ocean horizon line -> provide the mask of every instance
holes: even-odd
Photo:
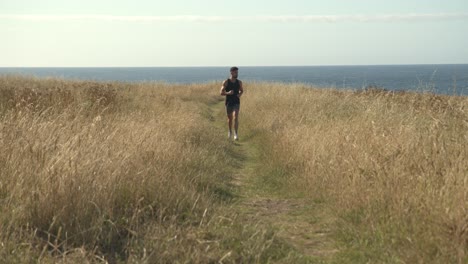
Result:
[[[456,92],[460,94],[468,95],[468,64],[388,64],[386,65],[331,65],[247,66],[238,65],[220,66],[175,66],[105,67],[0,67],[0,75],[23,75],[38,77],[49,77],[78,80],[111,81],[140,82],[147,82],[160,81],[170,83],[196,83],[218,81],[229,77],[229,70],[231,66],[238,66],[240,70],[240,79],[248,81],[266,81],[290,83],[306,83],[321,87],[354,88],[359,88],[371,86],[382,87],[389,90],[432,90],[438,93],[452,94]]]
[[[194,66],[0,66],[0,68],[216,68],[231,67],[233,66],[249,68],[252,67],[345,67],[374,66],[420,66],[449,65],[468,65],[468,61],[467,63],[425,63],[403,64],[341,64],[319,65],[228,65]]]

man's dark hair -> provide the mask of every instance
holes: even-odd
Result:
[[[230,69],[231,73],[233,71],[237,71],[238,69],[238,67],[231,67]]]

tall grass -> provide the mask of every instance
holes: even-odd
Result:
[[[342,248],[337,257],[340,262],[466,263],[468,259],[468,97],[461,97],[405,92],[396,93],[374,90],[359,92],[316,89],[299,84],[286,85],[271,83],[252,83],[243,101],[243,119],[250,129],[266,140],[263,146],[265,159],[264,170],[282,170],[282,184],[315,200],[326,201],[334,218],[338,219],[334,228],[335,235],[342,243]]]
[[[68,263],[101,262],[159,263],[182,262],[291,262],[305,261],[268,228],[237,215],[228,206],[234,195],[229,184],[237,162],[232,155],[232,147],[214,126],[209,106],[219,101],[219,83],[172,85],[161,83],[136,83],[73,81],[6,76],[0,78],[0,257],[4,262],[64,262]],[[418,93],[396,93],[373,90],[362,92],[317,89],[299,84],[246,83],[246,93],[242,100],[240,134],[244,141],[250,134],[260,149],[261,164],[258,176],[280,192],[292,193],[325,203],[330,218],[336,220],[331,228],[340,246],[336,262],[465,263],[468,258],[468,98]]]
[[[83,81],[69,81],[8,76],[0,79],[0,259],[8,263],[41,261],[48,262],[136,262],[161,263],[182,262],[245,261],[251,262],[284,257],[282,252],[289,252],[286,246],[277,241],[273,232],[242,224],[232,213],[217,209],[232,198],[229,186],[233,160],[227,153],[230,146],[219,134],[207,117],[209,105],[218,102],[218,84],[172,85],[161,83],[102,83]]]

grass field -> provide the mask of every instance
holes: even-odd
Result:
[[[249,129],[270,135],[264,145],[265,161],[270,172],[263,174],[263,185],[271,182],[272,174],[282,183],[283,193],[295,192],[323,203],[331,210],[330,218],[337,220],[331,230],[341,250],[334,256],[338,262],[375,263],[466,263],[468,259],[468,98],[411,93],[390,93],[377,90],[365,92],[347,92],[309,89],[305,87],[286,85],[271,85],[259,83],[253,85],[243,107],[252,111],[246,113]]]
[[[467,263],[468,256],[468,98],[427,94],[386,92],[377,90],[359,92],[318,89],[299,84],[245,83],[246,93],[242,99],[239,142],[228,142],[219,83],[176,85],[161,83],[105,83],[7,76],[0,78],[0,257],[5,263],[55,262],[74,263],[277,263]]]

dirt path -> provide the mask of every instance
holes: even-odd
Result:
[[[282,194],[281,197],[273,192],[259,188],[258,184],[255,184],[255,178],[259,169],[261,169],[260,150],[258,147],[258,142],[254,136],[244,137],[240,133],[240,141],[232,141],[233,147],[233,156],[238,162],[238,169],[232,182],[239,197],[233,206],[233,210],[237,210],[241,216],[249,219],[256,223],[259,222],[272,227],[277,231],[277,235],[292,245],[299,252],[304,255],[309,256],[314,260],[324,261],[329,260],[337,250],[330,236],[330,226],[333,222],[328,216],[323,203],[319,201],[314,201],[304,198],[292,198],[298,196],[294,194]],[[224,114],[224,106],[221,102],[209,107],[212,112],[213,122],[223,135],[226,134],[226,140],[228,140]]]

